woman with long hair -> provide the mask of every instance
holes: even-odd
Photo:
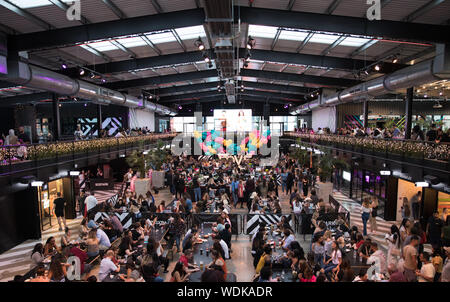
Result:
[[[364,199],[363,203],[362,201],[362,206],[361,211],[362,209],[362,214],[363,230],[363,235],[366,236],[367,236],[367,223],[370,217],[370,216],[372,209],[370,206],[370,203],[368,199]]]
[[[186,282],[190,274],[188,273],[186,273],[184,265],[182,262],[177,262],[171,274],[171,278],[170,282]]]
[[[54,254],[54,253],[58,251],[58,247],[57,249],[55,238],[52,236],[48,238],[44,246],[44,257],[50,256]]]
[[[395,260],[397,261],[400,259],[401,255],[401,236],[400,232],[398,228],[395,224],[393,224],[390,230],[390,234],[386,234],[386,240],[388,243],[387,263],[392,263],[394,259]]]
[[[410,219],[411,214],[411,210],[409,202],[407,197],[403,197],[403,203],[401,209],[402,219]]]
[[[30,265],[30,269],[32,269],[38,266],[42,263],[45,258],[44,257],[44,253],[43,244],[41,243],[37,243],[34,247],[31,254],[31,259],[32,263]]]
[[[374,195],[371,200],[370,206],[372,210],[371,213],[369,220],[371,233],[376,233],[377,229],[377,224],[376,220],[378,207],[379,203],[377,198]]]
[[[71,265],[65,263],[66,259],[65,258],[62,254],[56,254],[52,259],[49,270],[48,275],[49,280],[50,278],[50,282],[65,282],[67,274],[66,267]]]
[[[89,231],[87,240],[86,241],[87,249],[87,253],[88,257],[96,257],[99,253],[99,240],[97,237],[97,233],[96,229],[93,229]]]

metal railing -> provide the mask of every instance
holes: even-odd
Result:
[[[90,140],[70,141],[63,141],[40,144],[16,145],[4,146],[0,147],[0,176],[46,167],[54,165],[97,157],[103,154],[107,154],[130,150],[135,150],[155,144],[157,140],[167,140],[176,136],[175,132],[168,134],[152,134],[133,137],[113,138],[107,138]]]
[[[365,153],[369,152],[386,157],[390,155],[397,155],[403,159],[430,160],[446,162],[450,161],[450,143],[438,143],[426,141],[395,139],[381,139],[356,137],[335,135],[286,132],[284,136],[296,138],[300,138],[304,142],[320,145],[337,147],[338,148],[355,152]]]

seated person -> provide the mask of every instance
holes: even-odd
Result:
[[[121,272],[120,271],[120,266],[116,266],[112,260],[114,256],[114,252],[112,250],[108,250],[106,253],[105,258],[103,258],[100,264],[100,270],[99,268],[98,278],[101,283],[109,274],[116,272],[115,273]],[[124,275],[120,275],[119,274],[120,278],[124,279]]]
[[[184,265],[186,269],[186,272],[190,273],[195,272],[200,270],[198,266],[191,263],[191,261],[192,263],[194,258],[193,251],[192,249],[189,249],[182,253],[182,254],[180,257],[179,262],[182,262]]]
[[[372,247],[371,243],[372,243],[370,238],[367,238],[358,250],[359,255],[361,258],[366,260],[371,256],[372,252]]]
[[[196,227],[192,227],[186,234],[183,240],[182,245],[182,252],[186,251],[184,250],[192,249],[194,244],[195,244],[198,239],[198,231]]]
[[[96,235],[99,240],[99,249],[102,250],[106,250],[110,248],[111,246],[111,244],[109,238],[105,232],[100,228],[99,228],[95,231],[97,232]]]
[[[291,232],[289,229],[285,229],[284,232],[284,237],[282,241],[282,248],[284,251],[288,251],[289,249],[290,244],[294,241],[295,241],[295,236]]]
[[[181,262],[177,262],[172,272],[170,282],[185,282],[187,281],[189,276],[190,276],[190,273],[187,272],[185,267],[183,263]]]
[[[226,223],[225,225],[225,229],[223,231],[219,232],[219,234],[222,239],[227,245],[230,250],[231,248],[231,241],[232,237],[231,228],[230,224]]]

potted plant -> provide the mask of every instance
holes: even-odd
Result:
[[[155,148],[149,151],[148,156],[148,164],[152,170],[151,179],[152,187],[159,188],[164,187],[165,177],[165,171],[161,170],[163,164],[167,161],[168,154],[167,150],[163,141],[158,140]]]
[[[147,166],[148,154],[144,154],[144,153],[140,151],[135,150],[125,159],[130,167],[137,172],[137,177],[134,181],[135,191],[137,196],[141,195],[145,196],[145,193],[150,190],[151,186],[150,180],[147,176],[146,169],[147,171]]]

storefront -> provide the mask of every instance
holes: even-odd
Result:
[[[50,228],[57,223],[56,221],[56,217],[54,213],[54,201],[57,197],[57,193],[60,192],[62,198],[66,201],[65,216],[66,218],[71,219],[75,218],[75,210],[74,193],[73,182],[71,177],[65,177],[57,179],[46,182],[41,186],[37,187],[37,191],[39,208],[39,212],[41,224],[41,230],[44,231]]]
[[[442,219],[446,219],[447,216],[450,212],[450,194],[445,193],[443,192],[439,192],[438,195],[438,209],[440,217],[442,217]]]
[[[334,178],[334,186],[345,195],[361,203],[364,199],[368,198],[377,197],[379,204],[378,209],[378,215],[384,218],[384,213],[386,201],[386,193],[388,176],[383,176],[378,173],[357,167],[354,167],[353,171],[343,170],[335,171]]]

